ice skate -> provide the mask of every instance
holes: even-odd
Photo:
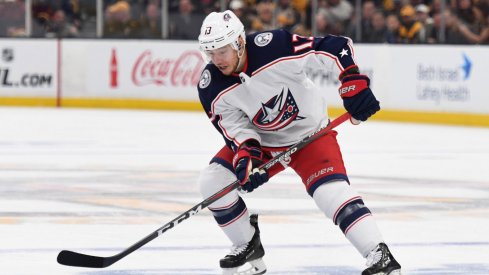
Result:
[[[266,266],[262,258],[266,254],[260,240],[260,232],[258,226],[258,215],[254,214],[250,216],[250,223],[255,228],[255,232],[251,240],[247,243],[240,246],[233,246],[230,253],[220,260],[220,266],[223,271],[222,275],[253,275],[264,274],[266,271]]]
[[[401,268],[400,264],[396,261],[390,252],[386,244],[380,243],[375,249],[371,251],[367,257],[367,264],[368,268],[363,271],[362,275],[401,275]]]

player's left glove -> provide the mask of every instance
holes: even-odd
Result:
[[[239,181],[240,181],[241,189],[246,191],[251,192],[258,187],[269,180],[269,175],[267,171],[263,169],[259,169],[258,167],[263,164],[263,157],[264,155],[262,151],[261,146],[257,140],[251,139],[243,143],[238,150],[234,157],[233,162],[233,166],[235,170],[235,173]]]
[[[371,116],[380,110],[379,102],[374,95],[369,87],[369,79],[366,75],[356,74],[348,75],[343,78],[341,87],[339,89],[339,93],[343,100],[343,104],[345,108],[351,115],[355,120],[365,121]]]

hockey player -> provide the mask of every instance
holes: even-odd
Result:
[[[367,267],[362,274],[400,274],[401,267],[389,251],[369,210],[360,196],[351,186],[345,170],[335,130],[310,144],[268,171],[257,169],[260,165],[281,151],[329,123],[327,104],[321,95],[322,91],[306,76],[304,69],[306,64],[314,64],[320,68],[336,71],[342,84],[339,90],[345,108],[356,120],[365,121],[380,109],[379,104],[369,87],[369,77],[361,74],[354,60],[351,40],[342,36],[303,37],[280,30],[267,31],[246,36],[242,22],[229,10],[219,13],[212,12],[204,20],[199,37],[200,49],[209,63],[202,72],[198,87],[200,100],[211,122],[223,137],[226,144],[215,156],[199,177],[200,190],[205,199],[237,179],[243,192],[251,192],[286,167],[290,167],[300,176],[307,191],[322,212],[338,226],[352,244],[367,260]],[[232,243],[231,252],[219,261],[224,274],[262,274],[267,271],[262,258],[265,254],[260,238],[257,216],[249,214],[245,203],[239,192],[235,190],[209,206],[216,221]],[[240,268],[248,262],[252,267],[241,273]]]

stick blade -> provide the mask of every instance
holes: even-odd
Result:
[[[63,250],[58,254],[57,258],[57,262],[60,264],[70,266],[86,267],[93,268],[104,268],[112,264],[107,262],[104,257],[94,256],[79,253],[67,250]]]

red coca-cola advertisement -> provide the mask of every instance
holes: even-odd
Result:
[[[168,100],[176,101],[181,100],[198,102],[197,86],[199,82],[201,72],[206,65],[196,43],[191,42],[131,41],[102,41],[98,43],[91,43],[82,51],[92,53],[83,60],[86,64],[87,68],[86,74],[87,80],[83,82],[87,91],[81,96],[125,98]]]
[[[195,87],[199,81],[201,71],[205,64],[200,53],[195,50],[190,50],[182,52],[179,56],[171,57],[160,57],[151,50],[144,50],[136,59],[132,67],[131,74],[131,80],[135,86],[141,86],[151,85],[162,86],[172,86],[176,87],[189,86]]]

